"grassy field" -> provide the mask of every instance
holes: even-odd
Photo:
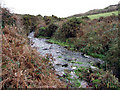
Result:
[[[92,15],[87,16],[91,19],[96,19],[100,17],[104,17],[114,15],[112,14],[118,15],[118,11],[114,11],[112,12],[104,13]]]

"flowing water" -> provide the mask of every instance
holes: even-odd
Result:
[[[75,69],[77,69],[73,66],[80,66],[89,67],[92,65],[89,63],[94,63],[98,62],[103,63],[103,61],[99,59],[88,56],[82,55],[82,53],[80,52],[76,52],[68,50],[65,48],[56,44],[52,44],[45,41],[48,39],[39,38],[35,38],[34,36],[34,32],[30,33],[28,37],[30,40],[31,43],[32,41],[31,45],[32,47],[36,47],[38,52],[40,52],[41,55],[45,56],[47,54],[52,54],[52,55],[55,60],[53,61],[52,62],[54,68],[56,72],[56,74],[62,77],[64,74],[64,70],[66,70],[70,71],[72,76],[71,78],[76,77],[74,78],[78,78],[73,71]],[[86,87],[87,83],[88,82],[82,81],[81,80],[81,85],[84,89]],[[78,63],[72,63],[74,62],[80,62]]]

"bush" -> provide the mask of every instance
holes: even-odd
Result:
[[[84,22],[80,21],[82,20],[78,18],[73,18],[67,21],[67,22],[62,25],[61,31],[62,33],[60,34],[63,34],[65,38],[76,37],[77,30],[81,29],[80,28],[80,24]]]
[[[103,88],[116,88],[120,87],[118,79],[111,73],[113,72],[108,71],[104,71],[101,69],[93,71],[91,68],[79,67],[75,70],[76,75],[78,76],[80,80],[84,80],[88,82],[88,87]]]
[[[4,29],[5,25],[11,25],[16,24],[15,18],[13,18],[13,14],[10,13],[9,10],[5,9],[7,8],[2,8],[2,26]]]
[[[46,30],[46,28],[44,27],[40,27],[38,36],[45,36]]]
[[[37,51],[28,45],[28,40],[22,36],[17,33],[16,27],[12,27],[6,26],[5,27],[3,30],[4,34],[2,35],[3,39],[2,38],[3,43],[2,48],[2,59],[1,68],[3,72],[1,74],[0,79],[1,87],[0,85],[0,90],[2,89],[2,90],[10,88],[54,88],[65,88],[65,83],[58,80],[56,76],[54,71],[51,70],[51,67],[49,63],[48,65],[49,60],[48,56],[49,57],[53,55],[48,55],[48,54],[44,57],[39,55],[41,54],[37,52]],[[21,56],[23,57],[25,58],[21,58]],[[15,79],[16,77],[17,79],[17,80]]]
[[[86,16],[83,16],[82,19],[89,20],[90,20],[90,18]]]
[[[106,53],[106,57],[103,59],[108,62],[110,70],[111,69],[112,69],[114,74],[120,79],[120,58],[119,54],[120,50],[118,47],[118,39],[114,40],[116,41],[113,41],[108,52]]]
[[[44,18],[43,18],[45,21],[46,25],[49,25],[51,23],[52,19],[52,18],[48,16],[44,16]]]
[[[51,23],[47,28],[46,31],[46,36],[49,37],[53,36],[54,32],[58,29],[58,26],[55,24]]]
[[[23,15],[23,24],[26,30],[27,35],[28,34],[33,31],[36,27],[36,17],[32,15],[26,14],[27,15]]]

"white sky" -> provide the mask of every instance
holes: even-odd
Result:
[[[1,5],[10,9],[10,11],[15,13],[22,14],[29,14],[36,15],[41,14],[42,16],[46,15],[48,16],[55,15],[59,17],[65,17],[70,16],[76,14],[83,13],[90,10],[95,9],[101,9],[106,7],[110,5],[118,4],[118,3],[120,0],[0,0]]]

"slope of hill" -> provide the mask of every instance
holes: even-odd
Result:
[[[118,11],[118,4],[114,5],[111,5],[103,9],[97,9],[91,10],[85,13],[76,14],[69,17],[78,17],[82,16],[91,15],[103,13],[109,12]]]
[[[2,31],[1,36],[2,34],[2,53],[0,53],[2,57],[2,61],[0,62],[2,71],[2,74],[0,71],[0,89],[15,88],[61,88],[65,87],[65,83],[58,80],[56,74],[55,76],[55,72],[51,69],[53,67],[48,64],[49,63],[49,59],[46,57],[41,56],[36,50],[29,45],[29,41],[25,36],[28,33],[26,32],[24,32],[24,36],[21,34],[19,30],[21,29],[22,33],[25,30],[22,25],[22,24],[19,25],[23,27],[16,26],[16,19],[20,20],[19,16],[15,18],[8,10],[3,8],[2,11],[2,23],[3,21]],[[28,28],[28,32],[29,31],[30,28]],[[18,21],[17,24],[19,24]]]
[[[118,11],[113,11],[111,12],[110,12],[103,13],[90,15],[86,16],[89,17],[91,19],[97,19],[101,17],[105,17],[114,15],[118,15]]]

